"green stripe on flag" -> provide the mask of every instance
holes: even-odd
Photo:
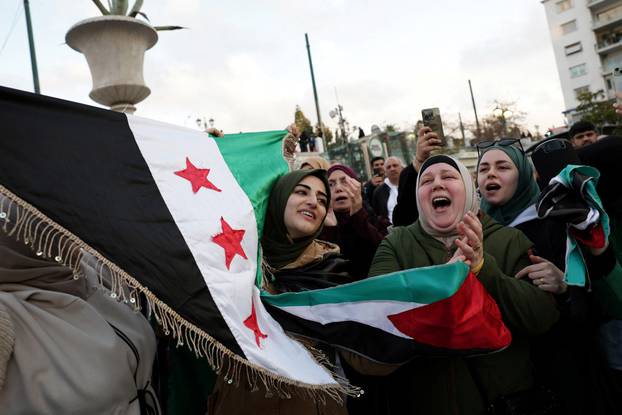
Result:
[[[252,203],[258,228],[258,236],[261,238],[271,188],[277,179],[288,171],[288,166],[282,156],[282,142],[287,132],[286,130],[233,134],[227,134],[223,137],[213,137],[224,159],[235,178]],[[261,258],[258,254],[257,285],[261,285]]]
[[[469,267],[462,261],[457,263],[411,269],[374,277],[352,283],[324,289],[272,295],[266,292],[262,292],[262,299],[272,305],[280,308],[298,306],[311,306],[323,304],[332,304],[371,301],[390,301],[411,302],[421,304],[428,304],[445,299],[453,295],[462,285],[469,271]]]

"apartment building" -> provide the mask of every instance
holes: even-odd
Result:
[[[622,0],[542,0],[546,13],[566,109],[564,112],[569,122],[574,122],[573,114],[578,102],[576,98],[578,93],[588,90],[594,92],[602,89],[608,98],[615,98],[615,92],[612,77],[613,68],[622,67]]]

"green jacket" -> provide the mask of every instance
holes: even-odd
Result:
[[[498,304],[504,320],[513,335],[512,345],[498,353],[468,359],[473,370],[477,372],[487,394],[486,399],[491,401],[500,395],[514,392],[531,387],[533,382],[527,337],[545,332],[557,321],[559,315],[552,297],[524,280],[519,280],[513,277],[519,270],[530,264],[527,250],[533,245],[520,231],[502,226],[486,215],[482,219],[484,234],[485,263],[478,278]],[[420,358],[404,366],[387,378],[387,398],[391,407],[391,413],[476,414],[484,412],[484,402],[469,369],[466,358],[459,357],[441,358]],[[450,259],[455,249],[447,250],[442,243],[425,233],[418,221],[409,226],[395,228],[381,244],[376,253],[370,272],[371,277],[404,269],[442,264]]]

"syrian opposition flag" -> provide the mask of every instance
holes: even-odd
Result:
[[[159,122],[0,87],[0,230],[32,247],[37,255],[68,265],[79,279],[81,259],[93,257],[112,298],[136,306],[146,300],[153,315],[165,332],[209,361],[230,383],[264,384],[269,391],[280,392],[287,386],[306,393],[325,392],[338,399],[341,393],[357,394],[357,390],[329,372],[292,334],[330,344],[380,362],[400,363],[422,354],[470,353],[503,349],[511,339],[495,303],[463,263],[400,272],[328,289],[273,296],[262,292],[259,242],[272,183],[288,169],[282,153],[285,131],[231,135],[215,139],[204,133]]]
[[[427,355],[476,354],[503,349],[511,343],[511,334],[503,322],[498,306],[466,264],[458,263],[407,270],[370,278],[352,283],[325,289],[275,295],[263,293],[262,297],[269,310],[287,331],[329,344],[342,350],[351,351],[377,362],[392,364],[404,363],[416,356]]]
[[[6,88],[0,88],[0,230],[30,245],[37,254],[67,265],[78,272],[80,260],[85,254],[95,257],[106,274],[112,276],[110,297],[136,305],[143,294],[157,320],[165,331],[202,356],[230,382],[264,383],[268,390],[278,391],[289,384],[309,391],[349,392],[298,342],[288,336],[262,305],[257,284],[259,238],[272,182],[288,169],[281,153],[285,131],[231,135],[216,140],[204,133],[163,123]]]

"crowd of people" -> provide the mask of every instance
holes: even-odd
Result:
[[[622,155],[622,137],[599,137],[594,125],[580,121],[571,127],[569,139],[542,140],[527,151],[516,138],[478,142],[478,164],[472,173],[458,160],[442,153],[441,139],[427,126],[418,131],[416,158],[406,164],[397,157],[371,159],[371,177],[364,182],[351,167],[316,157],[305,157],[298,169],[281,176],[271,190],[261,244],[266,266],[271,270],[272,278],[264,281],[264,289],[272,293],[320,289],[397,271],[463,261],[495,301],[512,336],[511,346],[494,353],[475,355],[420,356],[405,364],[389,365],[362,359],[345,350],[332,350],[324,344],[333,363],[351,384],[362,387],[364,395],[347,398],[344,406],[333,400],[322,402],[295,396],[286,399],[247,385],[233,385],[189,352],[166,345],[166,338],[153,351],[154,336],[145,321],[135,321],[136,343],[148,337],[148,360],[157,355],[153,382],[148,381],[148,368],[132,374],[146,385],[142,392],[120,383],[116,398],[132,402],[112,413],[171,414],[475,414],[615,414],[622,410],[622,197],[618,189],[617,159]],[[579,174],[571,177],[582,181],[577,194],[554,198],[555,177],[567,166],[591,165],[601,173],[596,189],[608,218],[609,237],[604,239],[603,218],[584,227],[596,210],[580,196],[587,178]],[[0,240],[0,282],[6,284],[23,281],[42,261],[3,236]],[[587,280],[584,286],[568,284],[569,237],[577,241]],[[23,402],[23,413],[28,413],[28,401],[40,399],[14,384],[0,393],[0,408],[8,402]],[[57,274],[60,283],[71,284],[61,266],[43,268],[47,279]],[[104,335],[99,339],[83,338],[84,348],[106,348]],[[98,303],[86,285],[75,289],[96,308]],[[59,393],[70,399],[101,399],[69,393],[59,385]],[[0,391],[7,365],[0,353]],[[111,371],[118,367],[101,360],[101,371]],[[28,360],[30,351],[17,351],[19,359]],[[48,300],[64,304],[62,296]],[[71,358],[62,354],[61,343],[58,360]],[[551,202],[544,213],[541,204]],[[76,382],[77,377],[58,381]],[[58,413],[59,408],[49,408],[50,413]],[[102,333],[110,328],[103,322]]]

